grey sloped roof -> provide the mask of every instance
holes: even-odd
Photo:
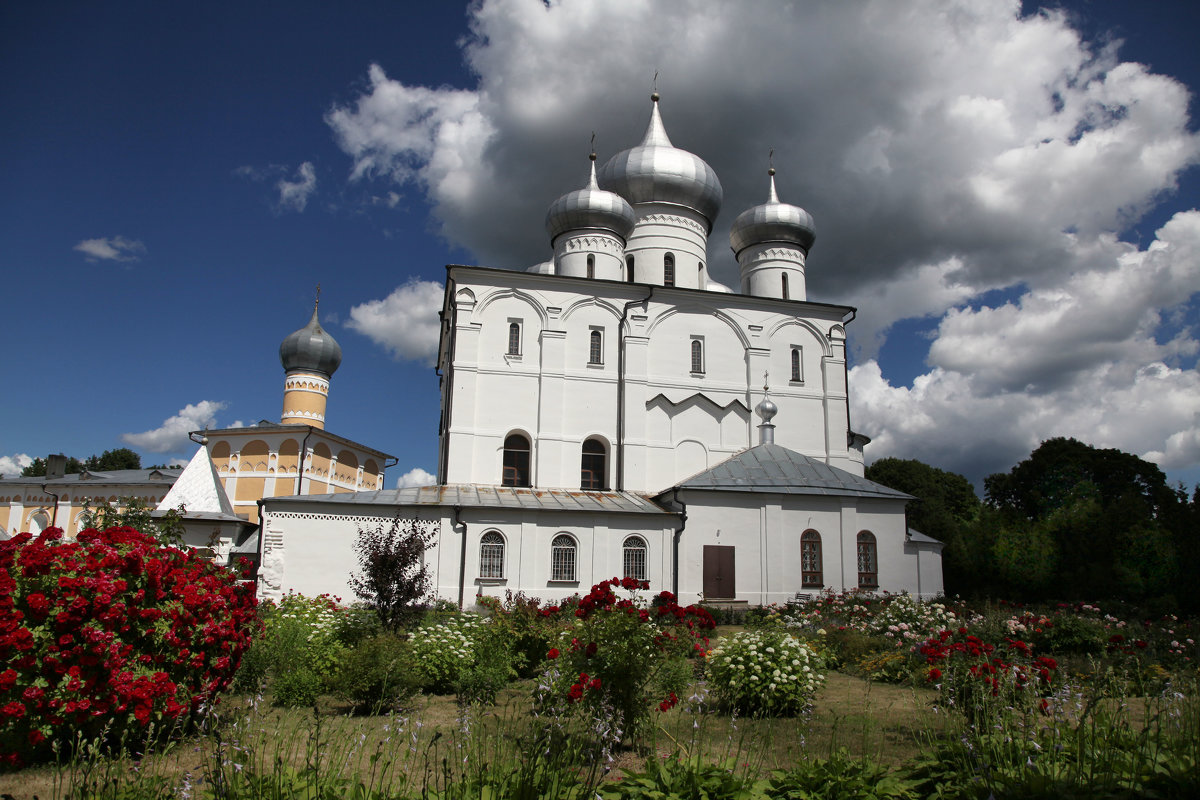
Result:
[[[302,503],[350,506],[402,506],[475,507],[542,510],[637,513],[642,514],[670,514],[644,496],[628,492],[599,492],[563,489],[537,489],[475,484],[450,484],[382,490],[316,495],[296,495],[284,497],[264,498],[264,503],[285,502],[292,506]]]
[[[912,542],[928,544],[934,544],[944,546],[943,542],[920,532],[912,528],[907,528],[907,539]]]
[[[751,448],[681,482],[678,488],[720,491],[870,497],[905,500],[912,499],[911,495],[900,492],[775,444],[762,444]]]
[[[59,486],[90,484],[119,485],[124,484],[134,485],[139,484],[164,483],[170,485],[181,475],[182,469],[168,468],[170,469],[155,468],[149,469],[98,471],[86,471],[79,473],[70,473],[59,478],[49,479],[45,477],[19,477],[2,479],[4,483],[14,483],[40,486],[44,484]]]

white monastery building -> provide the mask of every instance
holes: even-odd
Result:
[[[437,486],[262,499],[262,594],[329,592],[350,600],[347,578],[356,567],[353,544],[359,528],[387,524],[394,518],[426,520],[438,529],[437,545],[427,553],[438,595],[469,606],[477,595],[520,591],[549,600],[586,592],[598,580],[628,575],[649,581],[653,591],[672,590],[685,602],[703,600],[768,604],[827,589],[887,590],[927,598],[942,593],[941,543],[906,528],[904,508],[909,496],[863,478],[863,436],[850,429],[844,329],[855,309],[807,300],[804,280],[815,227],[807,211],[779,200],[772,169],[765,202],[738,215],[729,236],[742,276],[737,292],[711,279],[706,262],[707,242],[722,201],[722,186],[709,164],[669,142],[655,96],[644,141],[612,157],[597,171],[594,153],[587,185],[554,201],[545,220],[554,258],[525,272],[466,266],[447,267],[438,363],[442,399]],[[308,336],[302,347],[330,347]]]

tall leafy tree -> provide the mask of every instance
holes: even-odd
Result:
[[[421,613],[431,588],[431,574],[424,558],[425,552],[435,545],[437,531],[433,523],[396,517],[386,526],[382,523],[372,527],[360,527],[354,546],[360,570],[350,576],[349,583],[358,598],[374,611],[384,628],[394,631],[406,626]]]
[[[137,453],[128,448],[120,448],[105,451],[100,456],[92,455],[85,462],[86,469],[90,471],[108,471],[132,469],[141,469],[141,459]]]

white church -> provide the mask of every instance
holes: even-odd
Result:
[[[437,484],[425,487],[262,498],[259,585],[262,597],[329,592],[351,602],[348,578],[357,566],[353,545],[359,528],[402,519],[421,519],[437,527],[437,544],[427,554],[437,594],[469,608],[478,596],[520,591],[550,601],[581,593],[603,578],[633,576],[688,601],[769,604],[828,589],[901,592],[927,599],[942,592],[941,543],[905,527],[906,495],[863,478],[863,447],[869,439],[850,429],[844,330],[855,309],[806,299],[806,262],[815,237],[811,215],[778,199],[772,169],[764,203],[739,214],[729,236],[741,273],[737,291],[712,280],[706,261],[708,238],[722,202],[722,186],[708,163],[670,143],[655,94],[645,139],[592,170],[586,185],[555,200],[545,218],[554,258],[525,272],[468,266],[447,267],[437,368],[442,393]],[[310,346],[327,351],[333,338],[318,328]]]

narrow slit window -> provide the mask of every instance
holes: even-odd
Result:
[[[627,281],[631,283],[635,282],[635,273],[634,264],[635,260],[633,255],[628,255],[626,258]]]
[[[782,299],[789,299],[789,281],[788,276],[785,272],[782,276]]]
[[[588,363],[594,365],[599,365],[603,363],[602,358],[603,353],[602,348],[602,335],[600,330],[592,330],[589,335],[589,354]]]
[[[591,279],[595,277],[595,256],[592,254],[587,254],[587,278]]]
[[[511,322],[509,326],[508,337],[508,344],[507,355],[520,355],[521,349],[521,325],[517,322]]]
[[[703,343],[701,339],[691,339],[690,362],[691,372],[697,374],[704,374]]]
[[[821,538],[819,533],[813,530],[803,532],[801,543],[802,587],[807,588],[823,588],[823,577],[821,543]]]
[[[664,257],[664,286],[673,287],[675,284],[675,259],[673,253],[667,253]]]
[[[790,380],[793,382],[803,382],[803,372],[802,347],[792,347],[790,356],[791,360],[791,376]]]

